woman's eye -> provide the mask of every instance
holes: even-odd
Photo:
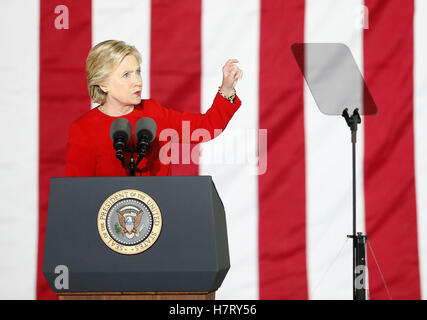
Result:
[[[127,78],[128,77],[128,73],[126,73],[122,75],[124,76],[122,77]]]
[[[140,72],[142,71],[138,70],[135,72],[139,75],[142,73]]]

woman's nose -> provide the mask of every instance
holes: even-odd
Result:
[[[142,77],[139,75],[135,75],[133,79],[133,83],[136,85],[142,85]]]

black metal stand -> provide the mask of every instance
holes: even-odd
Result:
[[[346,236],[353,239],[353,300],[366,300],[366,281],[365,277],[366,275],[365,271],[366,267],[366,241],[368,236],[356,231],[356,153],[357,131],[357,125],[361,123],[361,118],[357,109],[355,109],[352,116],[349,116],[347,107],[342,114],[351,130],[352,152],[353,188],[353,234]]]
[[[148,143],[144,142],[139,144],[138,144],[137,148],[132,150],[126,147],[125,152],[129,153],[131,154],[130,158],[129,163],[127,163],[124,157],[123,152],[122,150],[117,150],[116,153],[116,158],[119,159],[124,167],[129,168],[130,176],[135,176],[136,169],[141,160],[144,158],[146,150],[148,149],[149,145]],[[134,154],[138,152],[138,157],[136,163],[135,161]]]

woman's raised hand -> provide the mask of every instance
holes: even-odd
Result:
[[[221,87],[221,91],[227,96],[229,96],[233,93],[233,89],[237,83],[238,79],[241,79],[243,75],[243,71],[236,65],[233,63],[237,63],[240,62],[236,59],[229,59],[224,66],[222,70],[223,70],[223,79]]]

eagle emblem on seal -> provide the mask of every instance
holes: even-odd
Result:
[[[138,236],[140,232],[138,229],[139,225],[140,227],[141,219],[143,214],[143,210],[139,210],[135,215],[130,214],[121,212],[120,210],[117,210],[117,214],[119,223],[122,228],[123,228],[120,233],[123,234],[129,239],[133,238],[135,235]]]

